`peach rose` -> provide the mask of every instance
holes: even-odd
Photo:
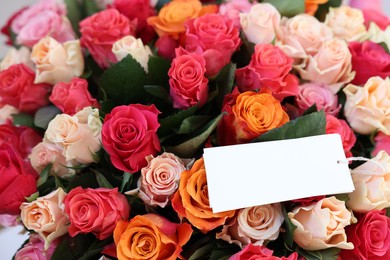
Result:
[[[267,241],[278,239],[280,229],[284,219],[280,203],[272,204],[241,209],[235,218],[223,227],[222,231],[217,234],[216,238],[225,240],[227,242],[236,244],[242,248],[247,244],[262,245]]]
[[[69,224],[69,221],[64,212],[63,202],[65,198],[66,194],[61,188],[59,188],[45,196],[41,197],[34,201],[29,203],[24,203],[20,206],[21,212],[21,218],[23,223],[27,229],[36,231],[45,241],[45,249],[47,249],[52,241],[67,233]]]
[[[379,77],[371,77],[363,87],[350,84],[346,87],[343,90],[346,95],[346,101],[344,111],[346,118],[354,131],[360,134],[369,134],[378,130],[390,136],[390,78],[383,79]]]
[[[5,123],[9,120],[12,120],[13,117],[11,116],[14,114],[18,114],[19,112],[19,110],[11,105],[6,104],[0,108],[0,125],[7,124]]]
[[[345,227],[351,224],[352,214],[345,206],[345,202],[337,200],[333,195],[332,197],[326,198],[307,206],[300,206],[293,209],[293,210],[287,214],[291,221],[296,227],[294,234],[294,241],[301,247],[306,250],[319,250],[334,247],[344,249],[353,249],[354,247],[352,243],[348,243],[345,231]]]
[[[144,215],[137,215],[128,222],[122,220],[117,223],[114,232],[114,240],[116,247],[117,256],[119,260],[142,259],[151,259],[156,260],[161,259],[168,260],[183,259],[180,255],[182,248],[189,240],[193,232],[190,224],[186,223],[179,224],[173,223],[166,219],[156,214],[148,214]]]
[[[183,172],[180,177],[179,190],[175,193],[171,202],[174,209],[180,217],[186,217],[190,223],[204,233],[214,229],[224,224],[228,218],[233,217],[236,211],[229,211],[217,213],[213,213],[209,203],[206,174],[203,157],[195,162],[191,169]]]
[[[319,83],[327,84],[334,94],[338,92],[343,85],[343,84],[348,83],[354,78],[356,72],[352,72],[352,66],[351,61],[352,57],[347,44],[344,40],[336,39],[325,41],[318,51],[318,53],[313,56],[309,56],[305,67],[298,67],[298,70],[302,79]]]
[[[256,44],[260,44],[271,43],[274,39],[276,34],[275,30],[279,27],[281,16],[277,9],[272,5],[268,3],[261,4],[254,4],[248,13],[240,13],[240,19],[241,27],[245,35],[249,41]]]
[[[389,181],[390,175],[390,156],[384,151],[380,151],[372,160],[365,163],[352,170],[352,177],[355,188],[353,192],[348,194],[350,199],[347,203],[347,206],[354,211],[364,213],[373,210],[381,210],[390,207],[390,185]]]
[[[318,8],[318,6],[324,4],[328,2],[330,0],[305,0],[305,11],[307,14],[314,15]]]
[[[347,6],[341,6],[337,8],[330,8],[324,23],[331,28],[335,37],[345,40],[350,41],[357,41],[361,39],[366,33],[366,28],[364,24],[364,18],[362,10],[357,9]]]
[[[84,70],[84,61],[79,41],[77,40],[66,42],[62,44],[50,37],[43,38],[33,47],[31,57],[36,66],[36,72],[35,83],[44,83],[55,84],[62,81],[68,82],[74,77],[80,77]]]
[[[29,67],[34,70],[34,65],[30,58],[31,53],[29,49],[24,46],[23,46],[18,49],[11,47],[2,60],[0,64],[0,71],[8,68],[13,65],[21,63],[23,63]]]

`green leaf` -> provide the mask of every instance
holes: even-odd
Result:
[[[210,252],[215,246],[215,244],[213,243],[209,243],[197,249],[188,259],[189,260],[196,260],[207,259],[209,255],[210,257]]]
[[[304,111],[302,115],[304,116],[315,112],[318,112],[317,106],[318,105],[314,104],[313,105]]]
[[[100,11],[101,11],[99,7],[97,5],[96,1],[86,0],[84,0],[84,4],[86,16],[90,16]]]
[[[298,14],[306,12],[305,11],[305,1],[303,0],[296,0],[292,1],[282,0],[265,0],[261,2],[264,3],[269,3],[276,7],[276,8],[282,16],[292,17]]]
[[[223,249],[219,249],[213,250],[210,256],[209,260],[215,260],[230,259],[228,258],[237,252],[238,251],[233,248],[225,248]]]
[[[40,176],[37,182],[37,185],[38,187],[45,183],[47,181],[52,165],[53,164],[48,164],[42,171],[40,174]]]
[[[63,188],[61,189],[65,190],[65,186],[62,182],[62,181],[58,176],[54,175],[55,182],[56,188]]]
[[[131,183],[133,178],[133,174],[127,172],[123,172],[123,177],[120,189],[120,192],[123,192],[126,186],[129,182]]]
[[[219,74],[216,79],[217,86],[218,86],[217,106],[220,110],[222,107],[223,101],[225,96],[230,93],[231,93],[234,83],[235,74],[236,68],[236,64],[232,63],[229,63],[223,68]]]
[[[82,16],[81,9],[78,3],[78,0],[65,0],[65,3],[67,11],[67,16],[71,24],[74,31],[77,35],[81,35],[79,33],[79,23],[82,19]]]
[[[34,124],[34,119],[31,115],[24,113],[21,113],[17,114],[13,114],[13,124],[16,126],[22,126],[35,127]]]
[[[168,103],[171,103],[171,99],[169,94],[165,88],[161,86],[153,85],[145,85],[144,87],[145,91],[149,93],[151,95],[158,98],[163,100]]]
[[[96,179],[100,187],[108,188],[112,189],[113,187],[109,181],[108,181],[104,175],[97,171],[93,170],[94,174],[95,172],[96,178]]]
[[[339,194],[335,195],[336,199],[340,200],[341,201],[348,202],[350,199],[347,193],[342,193],[344,194]]]
[[[290,250],[293,246],[294,242],[293,238],[294,232],[297,227],[293,224],[288,216],[287,212],[284,206],[282,209],[284,217],[285,222],[284,222],[286,227],[286,231],[283,236],[284,238],[285,243],[288,247]]]
[[[179,134],[188,134],[193,132],[203,125],[209,120],[210,120],[210,116],[198,115],[193,115],[183,120],[182,125],[181,123],[179,130],[176,132]]]
[[[157,85],[167,87],[169,87],[169,81],[168,72],[170,68],[171,64],[171,62],[170,61],[160,57],[156,56],[151,56],[148,61],[148,84],[151,85]]]
[[[97,256],[101,256],[101,253],[105,246],[106,246],[112,243],[112,238],[111,238],[100,241],[101,240],[95,240],[91,245],[79,259],[80,260],[96,259],[100,258]]]
[[[173,133],[171,132],[178,128],[185,119],[191,116],[196,112],[197,108],[197,105],[186,110],[183,110],[177,113],[164,118],[159,121],[160,125],[159,129],[158,130],[158,135],[160,139],[164,139],[163,137],[169,136],[169,135]]]
[[[41,128],[46,129],[47,129],[48,125],[50,122],[56,115],[61,113],[61,112],[57,107],[53,106],[48,106],[46,107],[41,108],[35,113],[34,120],[34,125]]]
[[[94,188],[98,188],[99,186],[98,182],[97,182],[95,174],[92,172],[87,172],[85,173],[76,175],[74,179],[71,181],[67,187],[67,191],[65,192],[70,192],[70,190],[79,186],[80,186],[83,188],[89,188],[87,187]]]
[[[288,122],[282,126],[278,128],[273,129],[261,135],[253,140],[253,142],[272,141],[277,140],[281,140],[299,138],[305,137],[325,134],[326,126],[326,122],[325,115],[324,111],[319,111],[300,117]]]
[[[51,260],[61,260],[68,259],[66,260],[76,259],[80,259],[81,256],[86,252],[87,252],[91,245],[97,239],[91,234],[87,234],[85,235],[78,235],[72,238],[71,237],[67,235],[63,238],[61,242],[56,248],[51,258]]]
[[[329,11],[329,8],[332,7],[338,7],[342,4],[342,0],[330,0],[326,3],[321,5],[320,4],[315,14],[315,17],[320,21],[324,21],[326,16]]]
[[[297,248],[297,252],[304,257],[305,257],[306,260],[334,260],[338,259],[340,249],[336,248],[331,248],[323,250],[312,251],[306,250],[300,249],[302,248]]]
[[[28,197],[25,197],[26,201],[29,202],[35,201],[39,196],[39,191],[38,191],[34,193]]]
[[[390,217],[390,208],[386,208],[386,216]]]
[[[377,44],[379,45],[388,53],[390,53],[388,45],[384,42],[381,42]]]

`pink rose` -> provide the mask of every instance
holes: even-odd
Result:
[[[167,59],[172,60],[176,56],[175,51],[176,48],[179,47],[179,43],[174,39],[171,37],[167,35],[163,35],[156,40],[155,46],[157,49],[159,57],[160,56]]]
[[[15,256],[15,260],[50,260],[55,250],[59,243],[59,241],[58,240],[52,243],[51,243],[50,247],[46,250],[44,250],[44,242],[42,238],[37,234],[31,234],[29,240],[29,242],[23,246],[23,248],[18,251]]]
[[[289,257],[282,257],[280,258],[276,256],[273,256],[273,251],[269,249],[264,246],[258,246],[251,244],[246,245],[241,251],[233,255],[228,259],[231,260],[279,260],[277,259],[284,260],[296,260],[298,259],[298,255],[296,252],[292,253]]]
[[[88,84],[87,80],[79,78],[73,78],[70,83],[62,82],[58,83],[54,86],[51,94],[49,98],[51,102],[55,105],[64,113],[71,115],[73,115],[84,108],[90,106],[99,108],[100,106],[96,99],[92,97],[88,90]]]
[[[374,22],[381,30],[385,30],[390,24],[390,18],[385,14],[381,11],[370,9],[365,9],[361,11],[363,11],[364,19],[365,20],[364,23],[367,29],[369,29],[371,21],[372,22]]]
[[[0,125],[6,124],[8,121],[12,121],[13,119],[13,114],[19,114],[20,111],[16,108],[10,105],[6,104],[0,107]]]
[[[116,106],[110,113],[106,115],[103,125],[102,134],[102,141],[104,148],[110,156],[111,161],[116,168],[130,173],[134,173],[138,171],[143,167],[147,165],[145,158],[148,155],[155,155],[160,149],[160,143],[156,133],[159,126],[158,117],[159,112],[154,105],[148,106],[137,104],[131,104],[127,106]]]
[[[227,19],[223,16],[219,14],[207,14],[200,17],[186,21],[185,27],[186,26],[185,48],[188,52],[193,53],[201,54],[206,62],[206,76],[209,77],[216,75],[223,67],[230,62],[232,54],[237,50],[241,42],[239,35],[239,31],[237,27],[235,27],[233,21]]]
[[[352,7],[362,9],[368,9],[372,10],[381,11],[382,10],[381,5],[382,7],[382,0],[372,0],[368,1],[362,0],[349,0],[349,5]]]
[[[354,133],[345,120],[339,119],[335,117],[332,115],[326,115],[326,134],[332,134],[336,133],[340,134],[343,146],[344,151],[347,157],[352,156],[352,155],[350,151],[351,149],[354,145],[356,141],[356,137],[355,137]]]
[[[135,29],[135,24],[129,21],[127,17],[121,14],[115,9],[107,9],[88,17],[80,22],[81,46],[87,48],[91,54],[91,55],[100,67],[105,68],[109,67],[111,63],[117,62],[115,56],[112,52],[112,45],[118,40],[128,35],[134,35]]]
[[[241,27],[240,22],[240,13],[247,13],[250,11],[252,4],[247,0],[228,0],[221,4],[219,8],[219,14],[223,15],[228,19],[233,21],[235,26],[239,28]]]
[[[18,217],[20,216],[16,215],[2,214],[0,216],[0,226],[7,227],[17,226],[19,224]]]
[[[93,233],[100,241],[112,236],[116,223],[120,220],[127,220],[130,213],[130,207],[125,196],[123,194],[119,193],[117,188],[113,189],[102,188],[92,189],[90,188],[84,189],[80,187],[76,187],[69,192],[65,199],[65,211],[68,216],[70,221],[69,234],[73,237],[79,234]]]
[[[371,155],[375,156],[376,155],[382,150],[386,151],[387,154],[390,154],[390,135],[387,135],[382,132],[378,132],[374,140],[375,140],[375,148]]]

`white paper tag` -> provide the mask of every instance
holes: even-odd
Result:
[[[346,161],[340,136],[336,134],[329,134],[304,138],[256,143],[208,148],[204,148],[204,156],[210,205],[214,213],[248,207],[262,205],[313,196],[353,192],[354,188],[348,165],[344,163],[338,163],[338,161]]]

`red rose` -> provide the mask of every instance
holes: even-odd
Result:
[[[135,23],[130,22],[128,18],[121,14],[115,9],[107,9],[88,17],[80,22],[80,30],[81,36],[80,41],[82,47],[86,47],[89,51],[91,55],[100,67],[105,68],[109,67],[110,63],[114,63],[117,61],[112,51],[112,45],[118,40],[128,35],[134,35],[135,31]]]
[[[46,84],[34,84],[35,74],[29,67],[24,64],[17,64],[12,66],[7,69],[0,72],[0,100],[1,105],[8,104],[13,106],[19,109],[20,111],[28,113],[33,113],[40,108],[48,104],[48,100],[47,95],[50,89],[50,86]]]
[[[88,84],[87,80],[79,78],[73,78],[70,83],[63,82],[57,83],[54,87],[52,92],[49,98],[52,103],[56,106],[64,113],[71,115],[73,115],[84,108],[90,106],[99,108],[100,106],[96,99],[92,97],[88,90]]]
[[[326,115],[326,134],[332,134],[336,133],[340,134],[343,146],[344,151],[347,157],[353,156],[352,155],[350,151],[351,149],[354,145],[356,141],[356,138],[352,130],[349,126],[345,120],[339,119],[331,115]]]
[[[117,188],[113,189],[103,188],[92,189],[90,188],[84,189],[80,187],[76,187],[67,194],[64,201],[66,214],[69,216],[70,224],[68,231],[71,237],[73,237],[79,234],[92,233],[100,240],[104,240],[112,235],[116,225],[119,220],[127,220],[130,213],[130,207],[125,196],[123,194],[119,193]]]
[[[356,72],[355,78],[351,83],[358,85],[365,84],[368,79],[374,76],[379,76],[384,79],[390,75],[390,54],[387,53],[382,46],[373,42],[369,41],[361,42],[349,42],[349,48],[352,55],[352,70]]]
[[[234,26],[234,21],[230,20],[219,14],[206,14],[206,15],[187,21],[185,25],[187,29],[185,37],[185,49],[192,53],[194,52],[202,55],[206,61],[206,76],[209,77],[216,75],[223,67],[230,62],[232,54],[237,50],[241,42],[238,28]]]
[[[304,198],[292,200],[292,202],[300,204],[301,206],[305,206],[310,204],[314,202],[317,202],[325,198],[325,195],[318,195],[320,196],[315,196]]]
[[[390,259],[390,218],[386,216],[384,211],[373,210],[358,218],[358,223],[346,227],[346,232],[348,239],[348,241],[354,244],[354,250],[341,250],[340,256],[344,259],[367,259],[371,260]]]
[[[279,259],[284,260],[297,260],[299,255],[295,252],[288,257],[282,257],[280,258],[276,256],[273,256],[273,251],[269,249],[264,246],[258,246],[251,244],[249,244],[246,246],[239,252],[230,257],[229,260],[275,260]]]
[[[296,96],[298,93],[298,81],[297,77],[289,73],[292,68],[293,59],[285,54],[281,49],[270,44],[260,44],[255,46],[255,51],[248,66],[236,70],[236,74],[237,84],[240,90],[240,91],[257,90],[263,88],[269,88],[277,99],[281,100],[288,96]]]
[[[155,155],[160,149],[160,143],[156,133],[159,126],[158,117],[159,112],[154,105],[148,106],[137,104],[131,104],[127,106],[119,106],[114,108],[110,113],[106,115],[103,125],[102,132],[102,140],[103,146],[109,155],[114,166],[119,169],[131,173],[135,173],[148,164],[145,158],[148,155]]]
[[[0,186],[0,214],[8,214],[15,215],[20,214],[20,205],[25,201],[25,197],[29,196],[37,191],[36,182],[38,175],[28,162],[24,161],[18,152],[13,148],[12,144],[5,142],[0,145],[0,179],[1,177]]]
[[[208,80],[204,75],[206,70],[205,67],[206,63],[202,56],[198,54],[193,53],[180,56],[178,55],[172,62],[170,70],[168,72],[170,88],[170,93],[173,103],[173,107],[181,109],[185,109],[197,105],[202,106],[206,103],[208,96]]]

